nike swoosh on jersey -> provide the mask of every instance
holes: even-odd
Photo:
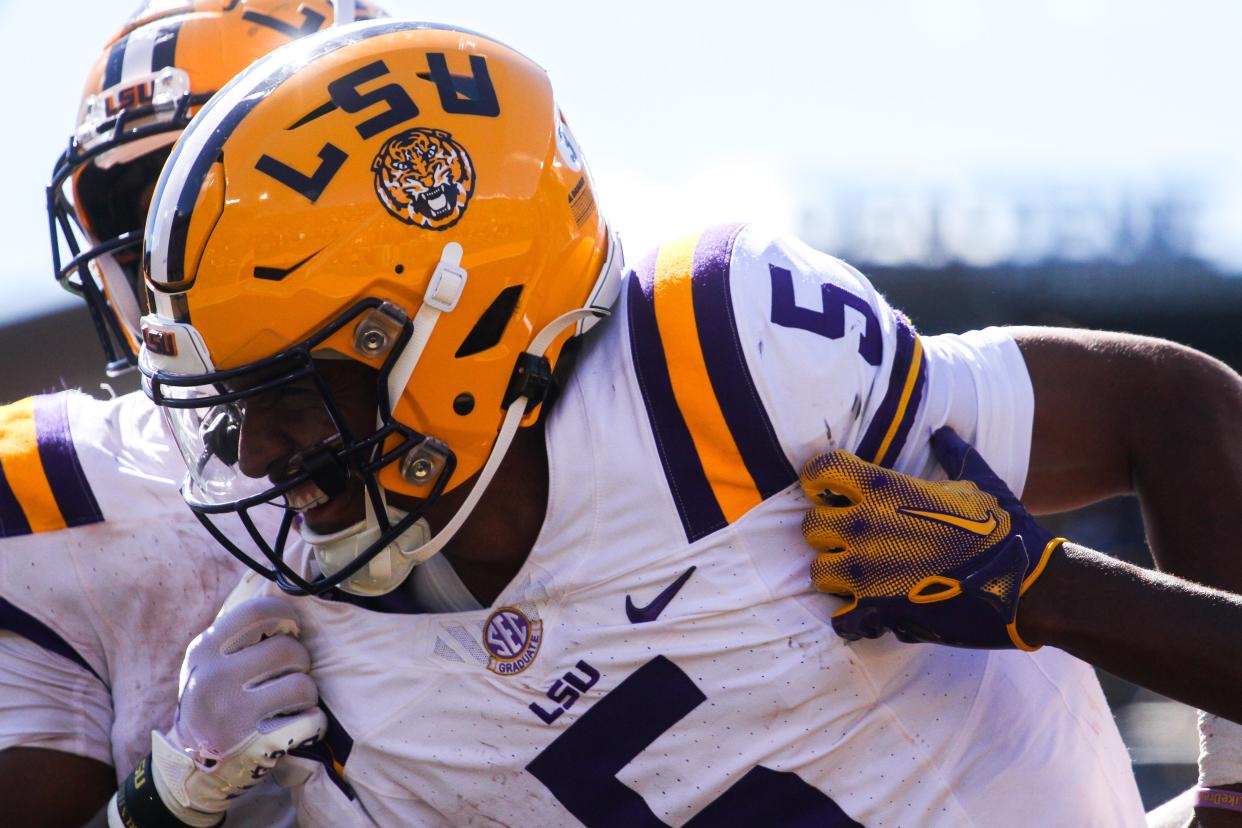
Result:
[[[288,268],[280,268],[260,266],[254,266],[254,277],[260,279],[274,281],[281,281],[320,253],[322,250],[314,252]]]
[[[903,507],[898,507],[897,511],[903,514],[949,525],[959,528],[977,535],[984,536],[991,534],[998,524],[997,517],[989,510],[986,519],[971,519],[959,515],[910,509]]]
[[[639,607],[633,603],[631,598],[627,593],[625,609],[628,618],[633,624],[645,623],[655,621],[689,579],[697,567],[692,565],[649,603],[645,606]]]

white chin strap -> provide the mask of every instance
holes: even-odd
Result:
[[[469,517],[505,457],[531,402],[526,396],[518,396],[508,408],[492,450],[466,500],[443,529],[432,537],[426,520],[420,520],[374,557],[366,566],[340,584],[342,590],[358,595],[373,596],[387,593],[399,586],[408,576],[414,565],[427,560],[445,547]],[[380,538],[382,533],[369,498],[365,498],[366,514],[364,520],[335,533],[319,535],[304,524],[300,529],[301,537],[312,546],[321,571],[328,576],[340,571]],[[588,308],[580,308],[557,317],[536,336],[525,353],[540,358],[564,330],[588,318],[599,318],[601,311]],[[386,505],[391,526],[405,517],[405,512]]]
[[[442,530],[431,537],[426,522],[422,519],[377,555],[366,567],[339,585],[344,591],[364,595],[385,594],[401,584],[415,565],[432,557],[446,546],[469,517],[502,462],[530,405],[530,399],[520,395],[509,405],[490,454],[466,500]],[[455,309],[469,275],[461,265],[462,247],[455,242],[447,242],[430,278],[423,302],[413,319],[411,336],[388,376],[389,400],[400,400],[440,316]],[[559,335],[575,325],[579,334],[607,315],[618,293],[624,258],[618,238],[610,236],[607,257],[586,305],[555,318],[536,335],[525,353],[536,358],[542,357]],[[300,530],[304,539],[312,545],[321,570],[328,575],[339,571],[379,538],[381,533],[368,497],[365,520],[332,535],[317,535],[304,525]],[[385,505],[391,521],[399,521],[406,513]]]
[[[401,553],[415,562],[425,561],[443,549],[451,540],[468,518],[482,496],[503,460],[529,406],[530,400],[525,396],[520,396],[513,401],[507,410],[496,440],[486,462],[465,501],[452,518],[440,531],[419,547]],[[602,313],[588,308],[579,308],[561,315],[548,324],[534,339],[525,353],[534,357],[542,357],[555,339],[567,328],[589,318],[598,318]]]
[[[139,330],[141,313],[133,288],[125,274],[124,269],[109,252],[98,257],[91,262],[91,267],[96,268],[107,294],[108,300],[127,329],[132,332]]]
[[[426,543],[430,536],[429,526],[425,520],[419,520],[370,560],[367,565],[341,583],[340,588],[349,593],[365,596],[384,595],[405,580],[416,561],[404,554],[405,550],[417,549]],[[318,534],[303,523],[299,531],[304,540],[312,545],[321,573],[330,577],[349,564],[380,538],[382,533],[369,497],[366,497],[366,518],[336,533]],[[386,507],[390,526],[405,518],[405,513],[391,507]]]

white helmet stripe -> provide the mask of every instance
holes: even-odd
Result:
[[[153,290],[151,294],[154,300],[154,310],[157,315],[165,319],[175,319],[171,298],[169,295]]]
[[[152,71],[152,59],[156,36],[161,31],[157,28],[148,26],[138,29],[129,35],[122,62],[121,75],[122,82],[126,79],[148,74]]]
[[[340,27],[354,22],[356,10],[354,0],[333,0],[332,4],[334,12],[333,27]]]

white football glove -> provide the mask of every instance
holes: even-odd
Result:
[[[218,824],[233,798],[260,781],[289,749],[316,741],[324,734],[328,721],[317,704],[318,692],[309,674],[310,656],[296,637],[300,631],[292,607],[285,599],[260,596],[226,611],[189,645],[181,677],[182,684],[175,725],[166,735],[153,731],[150,767],[144,761],[126,782],[108,810],[110,826],[141,826],[155,821],[141,816],[158,811],[160,803],[181,823],[199,828]],[[153,803],[147,777],[153,780],[159,803]]]

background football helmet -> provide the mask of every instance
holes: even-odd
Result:
[[[619,291],[621,252],[599,211],[590,176],[542,68],[509,47],[472,32],[409,21],[371,21],[314,36],[280,49],[252,67],[210,102],[178,143],[159,181],[146,228],[145,274],[154,312],[143,318],[141,367],[148,392],[167,412],[190,472],[183,494],[210,529],[213,514],[239,513],[266,565],[215,532],[231,552],[293,593],[321,592],[337,584],[362,595],[384,593],[401,583],[413,565],[440,550],[472,510],[521,424],[533,424],[570,339],[607,312]],[[259,482],[238,470],[237,434],[246,405],[294,382],[317,389],[336,431],[291,458],[284,473]],[[314,546],[320,572],[294,572],[282,559],[284,544],[310,483],[325,497],[340,491],[351,474],[365,483],[366,519],[329,537],[301,531]],[[350,432],[318,364],[323,357],[351,360],[375,370],[379,427],[370,435]],[[479,479],[447,526],[431,538],[421,517],[429,503],[477,475]],[[286,508],[277,538],[263,538],[248,513],[266,503]],[[383,492],[399,492],[422,504],[410,513],[392,509]]]
[[[203,0],[195,2],[148,0],[110,40],[89,75],[69,145],[56,162],[46,194],[55,278],[63,287],[86,300],[104,351],[108,375],[116,375],[136,364],[138,320],[140,316],[139,265],[142,226],[151,192],[170,147],[200,106],[230,79],[257,58],[283,44],[331,25],[336,15],[329,0]],[[379,16],[375,8],[367,3],[339,2],[343,22]]]

